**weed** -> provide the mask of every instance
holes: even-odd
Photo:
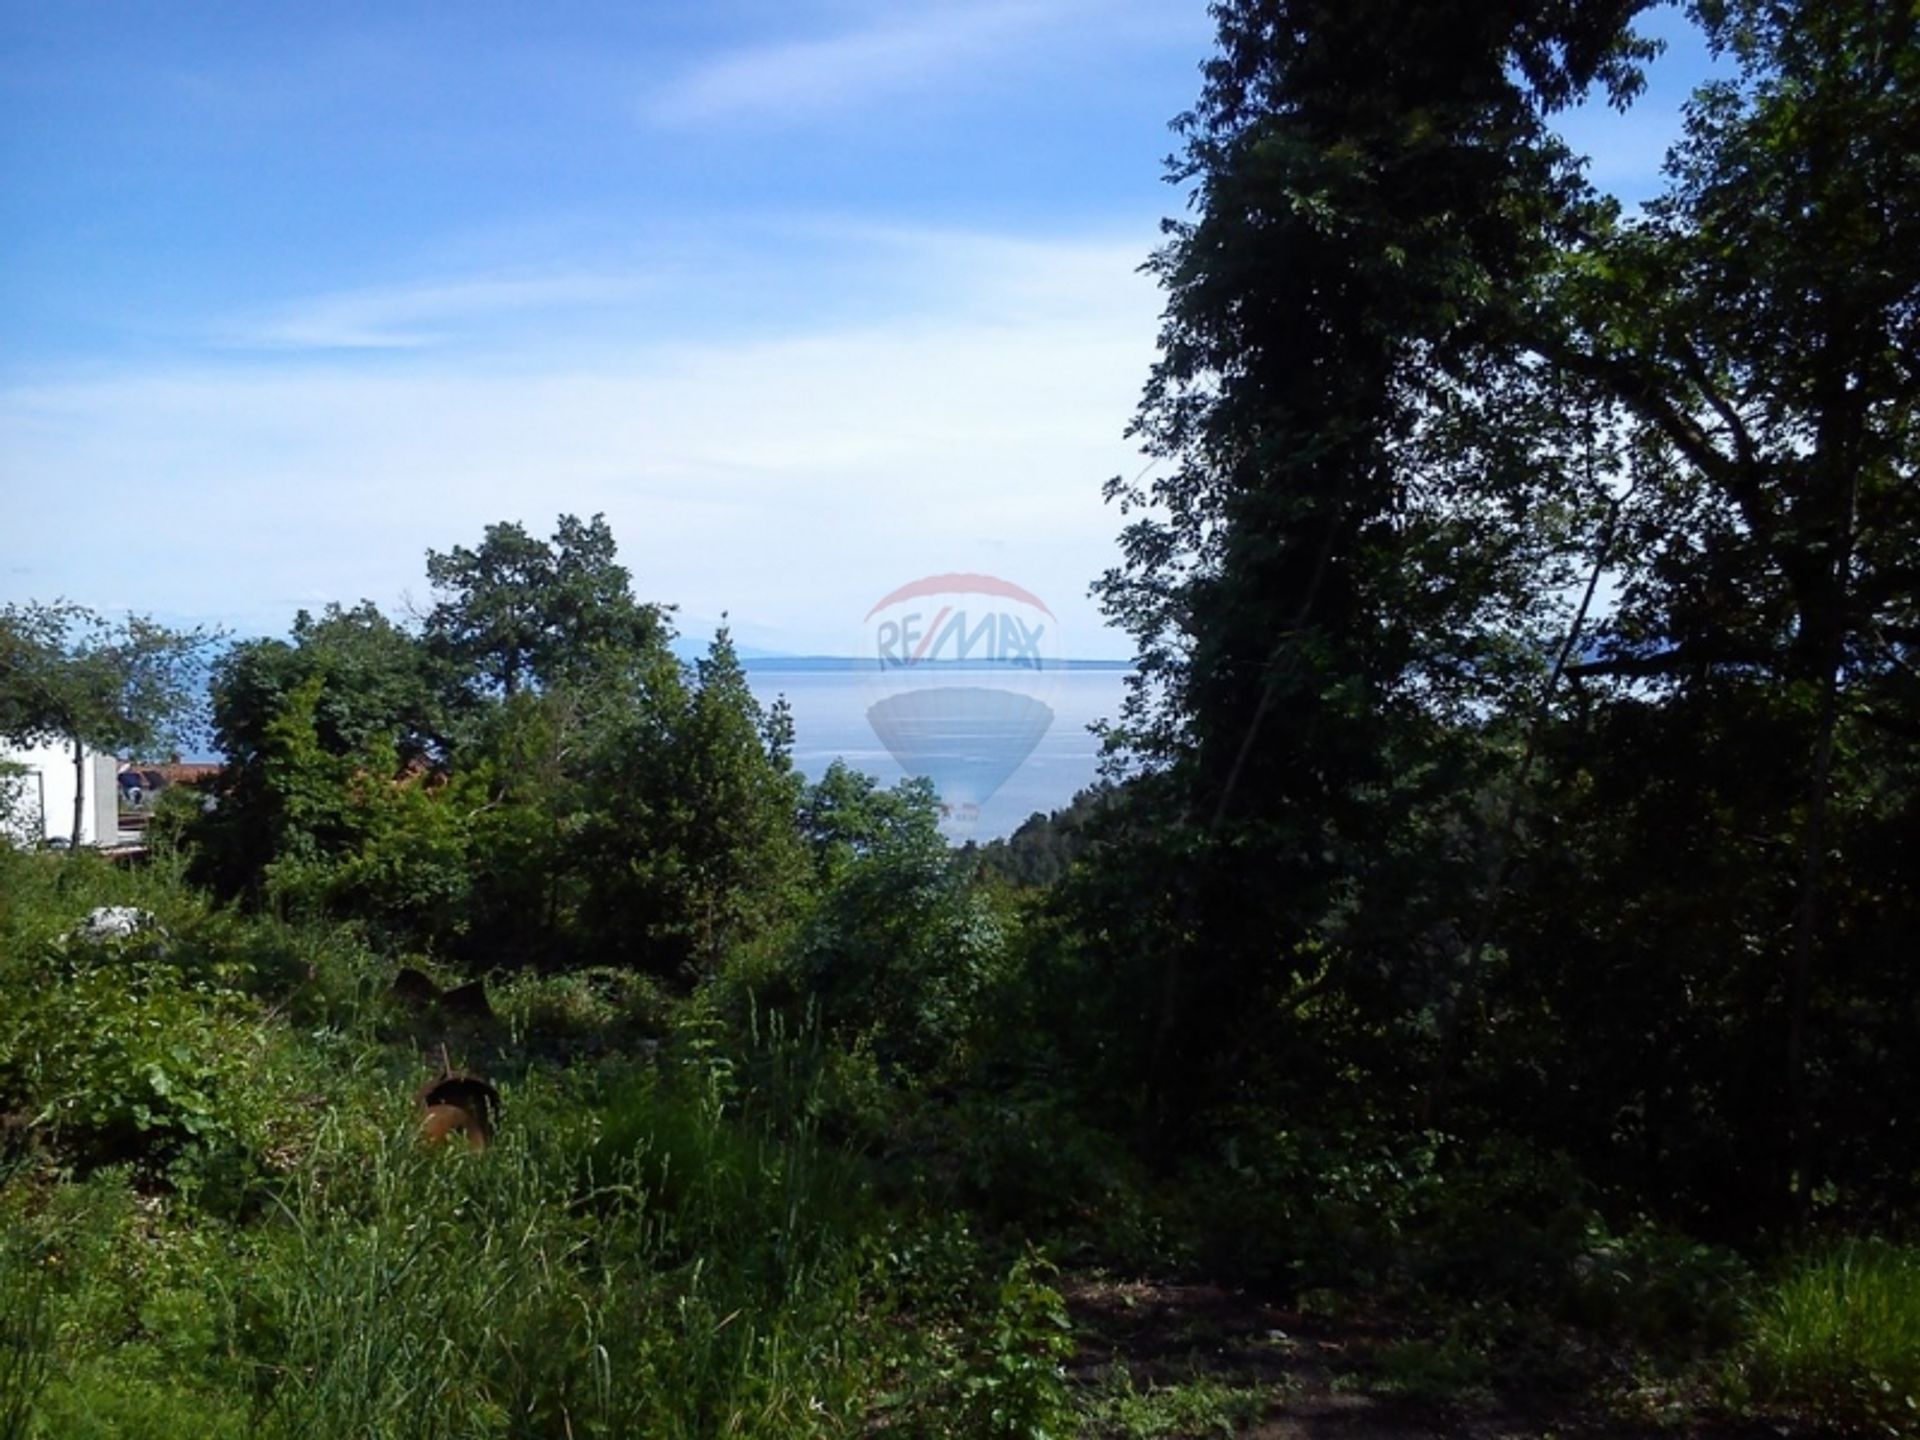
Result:
[[[1141,1390],[1127,1366],[1116,1363],[1108,1373],[1100,1392],[1082,1405],[1082,1433],[1098,1440],[1161,1440],[1165,1437],[1196,1437],[1234,1434],[1262,1419],[1277,1396],[1277,1387],[1269,1385],[1233,1385],[1215,1377],[1198,1374],[1178,1384],[1151,1384]]]

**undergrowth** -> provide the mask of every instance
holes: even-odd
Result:
[[[431,1026],[384,994],[393,966],[344,936],[208,911],[164,869],[127,875],[83,859],[6,856],[0,907],[0,1111],[11,1118],[0,1160],[0,1438],[86,1436],[815,1436],[879,1425],[900,1436],[947,1434],[953,1416],[981,1435],[1065,1434],[1064,1313],[1039,1261],[985,1245],[956,1216],[880,1198],[858,1143],[824,1136],[814,1116],[823,1068],[817,1033],[775,1024],[737,1044],[695,1005],[668,1012],[655,991],[612,976],[517,980],[502,988],[502,1025],[453,1036],[453,1055],[485,1064],[504,1095],[501,1125],[485,1153],[420,1145],[413,1089],[438,1061]],[[93,906],[138,904],[155,922],[127,940],[83,942],[76,929]]]
[[[1467,1146],[1436,1133],[1359,1143],[1334,1115],[1308,1129],[1267,1113],[1238,1117],[1216,1157],[1157,1172],[1070,1087],[978,1023],[958,1030],[936,1069],[916,1076],[881,1028],[829,1023],[805,992],[770,984],[771,1004],[734,975],[687,994],[619,969],[488,976],[496,1020],[465,1020],[401,1004],[389,991],[401,963],[449,985],[468,980],[427,955],[382,955],[355,930],[212,909],[167,862],[124,873],[93,858],[0,854],[0,1437],[615,1437],[1229,1434],[1254,1422],[1281,1392],[1207,1373],[1180,1384],[1138,1384],[1124,1367],[1076,1391],[1066,1377],[1076,1338],[1039,1241],[1076,1262],[1226,1276],[1277,1297],[1391,1308],[1405,1324],[1340,1374],[1337,1383],[1419,1404],[1479,1404],[1513,1387],[1579,1387],[1609,1367],[1669,1416],[1709,1388],[1730,1406],[1883,1434],[1913,1431],[1920,1405],[1920,1255],[1892,1243],[1833,1245],[1760,1270],[1738,1254],[1644,1223],[1609,1228],[1567,1164],[1503,1142]],[[444,1062],[485,1071],[504,1097],[491,1148],[422,1146],[417,1087]],[[86,940],[80,922],[101,905],[139,906],[153,921],[123,939]],[[1010,1013],[988,987],[981,1015]]]

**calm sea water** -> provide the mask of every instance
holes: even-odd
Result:
[[[978,818],[970,828],[948,826],[949,838],[987,840],[1007,836],[1033,813],[1057,810],[1096,778],[1098,743],[1087,727],[1099,720],[1115,718],[1123,697],[1126,672],[1118,670],[1066,670],[1055,677],[1044,699],[1055,715],[1029,753],[991,795],[980,802]],[[876,698],[864,671],[848,668],[807,668],[780,661],[747,661],[748,682],[764,704],[784,694],[794,710],[796,765],[810,778],[818,778],[836,757],[890,786],[910,773],[876,733],[866,713]]]

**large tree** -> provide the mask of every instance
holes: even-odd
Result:
[[[627,570],[617,563],[615,539],[603,515],[586,522],[563,514],[550,541],[540,541],[515,522],[489,525],[479,546],[427,554],[427,573],[438,600],[426,619],[425,636],[432,649],[479,689],[511,697],[524,689],[554,686],[665,640],[665,616],[661,608],[634,600]]]
[[[370,601],[350,607],[329,605],[319,616],[298,612],[289,639],[256,639],[232,646],[214,669],[212,692],[213,733],[226,764],[219,780],[219,807],[195,826],[197,871],[224,894],[255,893],[274,858],[319,843],[315,835],[346,800],[341,779],[357,769],[378,768],[382,781],[395,779],[395,772],[443,760],[447,724],[439,693],[440,673],[417,637],[387,619]]]
[[[561,967],[590,961],[645,966],[676,978],[717,964],[731,946],[779,915],[805,862],[795,822],[798,782],[787,761],[792,732],[783,707],[763,711],[723,630],[707,657],[689,668],[675,658],[663,609],[635,601],[604,521],[561,518],[551,546],[508,524],[489,527],[481,546],[428,556],[440,600],[420,634],[391,623],[369,604],[297,617],[291,638],[238,645],[219,668],[214,689],[217,736],[229,759],[218,808],[192,825],[200,870],[226,892],[363,921],[382,942],[454,952],[467,962]]]
[[[71,748],[76,776],[71,844],[80,845],[84,827],[85,763],[87,750],[150,750],[189,743],[199,732],[205,654],[220,636],[202,627],[183,631],[136,614],[116,620],[71,602],[9,604],[0,609],[0,737],[19,744],[58,738]]]
[[[1920,183],[1908,137],[1920,129],[1920,51],[1911,7],[1700,0],[1693,15],[1737,73],[1700,91],[1669,162],[1667,193],[1635,217],[1593,193],[1550,133],[1553,111],[1594,79],[1631,94],[1631,6],[1246,3],[1220,5],[1222,51],[1185,133],[1198,213],[1155,259],[1170,294],[1162,350],[1137,426],[1163,473],[1122,500],[1140,507],[1104,597],[1142,643],[1143,678],[1120,739],[1147,775],[1085,886],[1094,936],[1116,958],[1161,1094],[1283,1078],[1317,1106],[1344,1095],[1413,1123],[1498,1121],[1579,1158],[1623,1201],[1747,1231],[1840,1186],[1854,1204],[1911,1193],[1915,1152],[1892,1097],[1920,1082],[1907,960],[1920,925],[1910,871],[1920,848],[1919,493],[1914,398],[1920,373]]]
[[[1142,668],[1121,740],[1164,792],[1162,824],[1138,831],[1157,852],[1140,867],[1173,892],[1151,930],[1162,937],[1150,1043],[1159,1091],[1206,1087],[1238,1067],[1268,1001],[1320,964],[1329,943],[1364,968],[1392,968],[1439,930],[1418,894],[1430,882],[1408,827],[1442,798],[1467,793],[1466,758],[1440,723],[1509,698],[1487,688],[1526,679],[1545,648],[1533,530],[1504,523],[1517,514],[1579,512],[1580,407],[1522,359],[1515,329],[1583,186],[1542,120],[1601,80],[1617,101],[1633,92],[1642,48],[1626,28],[1638,0],[1437,4],[1413,0],[1231,0],[1216,6],[1221,38],[1198,108],[1178,123],[1187,143],[1172,178],[1193,186],[1197,219],[1176,223],[1152,266],[1169,292],[1160,350],[1135,427],[1162,473],[1145,487],[1110,487],[1135,517],[1123,535],[1125,561],[1098,586],[1109,614],[1136,637]],[[1367,939],[1361,927],[1391,913],[1399,934]]]
[[[796,820],[801,782],[789,765],[790,723],[781,708],[769,713],[754,696],[724,626],[689,673],[679,665],[651,676],[630,703],[609,712],[583,754],[579,772],[593,802],[577,837],[586,877],[580,913],[597,952],[651,968],[672,979],[711,973],[738,942],[762,932],[787,908],[806,861]]]
[[[1589,992],[1586,975],[1611,973],[1614,993],[1591,1009],[1610,1039],[1569,1062],[1616,1111],[1643,1116],[1635,1146],[1647,1171],[1761,1210],[1787,1196],[1802,1209],[1890,1090],[1885,1064],[1913,1035],[1897,955],[1920,929],[1911,888],[1889,864],[1920,836],[1912,741],[1920,735],[1920,425],[1920,184],[1911,137],[1920,131],[1920,23],[1911,7],[1850,0],[1815,5],[1703,0],[1694,14],[1735,73],[1700,90],[1667,165],[1667,192],[1636,219],[1597,226],[1568,248],[1559,280],[1545,289],[1531,339],[1542,362],[1600,390],[1617,406],[1633,458],[1633,489],[1620,510],[1624,541],[1609,561],[1618,592],[1595,653],[1571,668],[1583,709],[1556,742],[1559,825],[1543,837],[1541,945],[1560,963],[1528,967],[1528,983],[1556,982],[1560,1007]],[[1574,889],[1615,901],[1611,914],[1569,897]],[[1617,900],[1631,894],[1636,923],[1622,925]]]

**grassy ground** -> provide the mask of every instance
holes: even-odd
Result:
[[[398,964],[341,933],[212,912],[163,868],[134,874],[52,856],[0,860],[0,1438],[272,1436],[799,1436],[1566,1435],[1914,1433],[1920,1370],[1920,1257],[1910,1247],[1852,1242],[1757,1264],[1660,1234],[1595,1241],[1554,1290],[1519,1301],[1361,1281],[1272,1300],[1232,1270],[1197,1276],[1191,1246],[1142,1244],[1163,1231],[1144,1193],[1124,1205],[1131,1270],[1088,1269],[1087,1237],[1059,1229],[1071,1198],[1030,1194],[1046,1150],[959,1131],[1006,1117],[947,1122],[894,1096],[895,1142],[847,1119],[851,1093],[872,1109],[873,1073],[805,1027],[739,1023],[620,971],[516,978],[492,987],[492,1020],[410,1007],[387,993]],[[485,1153],[420,1144],[416,1089],[447,1060],[487,1072],[505,1099],[495,1143]],[[156,927],[123,941],[77,940],[75,922],[105,903],[146,907]],[[1019,1184],[963,1174],[982,1155],[1014,1155]],[[1047,1248],[1084,1257],[1065,1275],[1041,1258]],[[1098,1146],[1075,1164],[1104,1176]]]

